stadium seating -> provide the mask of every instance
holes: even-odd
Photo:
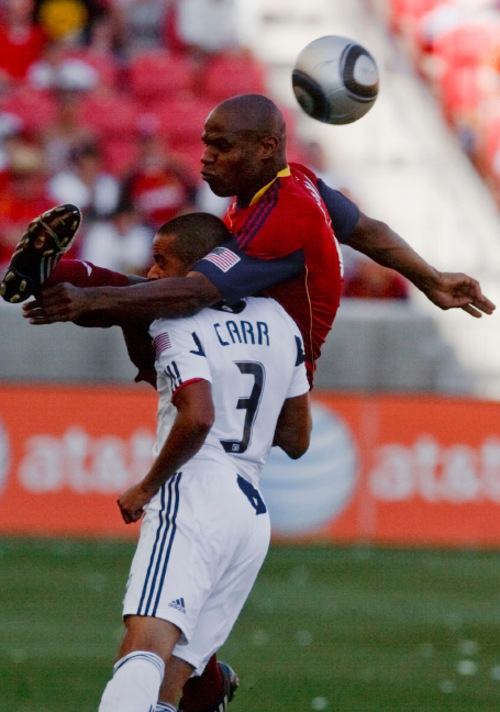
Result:
[[[215,103],[235,95],[243,93],[266,93],[266,86],[265,71],[261,63],[247,54],[235,55],[220,55],[207,62],[200,81],[205,96]]]
[[[186,145],[195,142],[200,150],[201,146],[200,139],[204,123],[215,103],[210,99],[191,95],[184,95],[156,104],[153,109],[153,113],[159,123],[159,131],[163,134],[173,143]]]
[[[83,124],[91,126],[100,137],[105,138],[119,136],[136,135],[142,110],[140,104],[126,93],[96,90],[90,93],[83,99],[80,109],[80,118]]]
[[[389,27],[400,35],[417,70],[421,72],[439,101],[445,117],[458,134],[464,149],[491,188],[500,208],[499,123],[500,91],[500,4],[478,1],[477,7],[453,0],[385,0]]]
[[[22,123],[24,131],[29,134],[34,134],[55,120],[57,113],[57,106],[52,96],[44,91],[38,91],[20,83],[19,87],[12,92],[9,92],[0,97],[0,110],[12,114],[20,119]]]
[[[174,54],[162,49],[136,52],[132,57],[128,67],[128,79],[130,90],[135,97],[145,102],[155,102],[185,92],[191,91],[194,79],[193,67],[189,57],[181,54]]]

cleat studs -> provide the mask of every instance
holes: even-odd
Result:
[[[19,288],[21,292],[25,291],[25,290],[27,286],[27,282],[26,280],[22,280],[19,286]]]
[[[19,301],[21,299],[21,295],[19,294],[15,294],[8,300],[12,303],[15,303]]]

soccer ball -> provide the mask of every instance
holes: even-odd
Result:
[[[364,116],[373,105],[377,97],[379,88],[379,75],[377,65],[371,54],[357,42],[345,37],[332,35],[318,38],[307,45],[298,56],[292,72],[292,84],[295,95],[302,109],[311,117],[322,122],[332,124],[349,124]]]

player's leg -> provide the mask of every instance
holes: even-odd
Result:
[[[44,282],[44,286],[50,286],[64,282],[68,282],[78,287],[122,286],[127,286],[131,283],[129,276],[101,267],[80,260],[68,259],[64,259],[59,262],[48,276]]]
[[[192,586],[196,587],[185,565],[193,545],[190,524],[189,496],[185,494],[181,484],[181,473],[177,473],[162,487],[147,507],[131,568],[123,605],[123,616],[125,623],[125,633],[119,652],[120,658],[115,666],[115,672],[104,693],[99,712],[152,712],[156,707],[160,685],[164,677],[164,663],[169,661],[173,646],[181,639],[187,639],[197,617],[196,607],[184,606],[184,596],[189,600]],[[191,666],[177,688],[170,684],[168,698],[164,699],[164,709],[175,710],[183,683],[192,671]],[[181,594],[177,586],[183,587]]]
[[[124,616],[133,619],[145,617],[159,618],[172,624],[182,631],[181,642],[188,641],[196,625],[200,609],[212,584],[209,562],[204,561],[205,548],[203,520],[206,500],[197,493],[197,472],[192,472],[178,473],[163,486],[148,506],[141,524],[141,533],[132,566],[124,602]],[[180,682],[170,674],[165,677],[165,686],[160,709],[164,710],[177,703],[183,685],[194,670],[189,661],[184,661],[183,666],[184,672]],[[132,640],[134,649],[140,647],[142,642],[129,634],[128,641]],[[127,653],[128,647],[123,647],[122,652]]]
[[[165,706],[169,704],[172,706],[173,702],[167,702],[167,700],[179,700],[183,686],[193,673],[193,669],[191,665],[180,659],[172,655],[165,666],[165,674],[162,686],[163,690],[162,701],[157,703],[156,712],[164,712]]]
[[[165,674],[162,686],[162,700],[175,699],[181,689],[183,690],[183,700],[186,696],[185,690],[187,686],[193,690],[192,705],[195,709],[215,709],[219,712],[227,710],[228,704],[233,698],[238,683],[235,673],[227,664],[217,662],[215,655],[211,658],[213,666],[209,663],[202,676],[190,677],[193,668],[177,657],[172,655],[165,667]],[[220,680],[220,688],[208,695],[207,691],[192,684],[206,677],[205,672],[209,669],[213,670],[214,666],[218,674],[214,676]],[[155,712],[172,712],[172,706],[164,701],[159,701]],[[182,712],[185,708],[181,700],[178,710]]]
[[[210,659],[201,675],[192,677],[186,682],[182,690],[182,696],[179,706],[180,712],[207,712],[211,710],[227,710],[229,703],[233,699],[239,684],[239,680],[233,669],[226,663],[217,661],[215,653]]]
[[[232,561],[224,561],[226,568],[220,575],[201,611],[193,636],[187,645],[179,644],[174,648],[173,655],[191,663],[196,670],[195,674],[184,687],[179,709],[183,712],[221,712],[226,710],[238,686],[238,680],[233,670],[227,664],[217,661],[214,654],[226,640],[251,590],[266,554],[269,543],[269,520],[265,507],[256,512],[254,499],[249,498],[235,482],[225,491],[226,511],[220,515],[225,521],[233,539],[240,533],[240,545],[235,547]],[[163,685],[160,691],[160,700],[164,700]],[[261,496],[252,487],[254,498]]]
[[[165,663],[169,661],[172,649],[178,641],[181,634],[180,629],[168,621],[146,616],[130,616],[125,619],[125,634],[120,647],[117,661],[114,667],[113,674],[102,695],[99,712],[149,712],[155,709],[158,699],[159,689],[164,677]],[[176,696],[164,701],[174,709],[182,685],[178,685],[177,689],[172,686],[168,689]]]

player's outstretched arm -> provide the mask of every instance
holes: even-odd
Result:
[[[492,314],[496,307],[482,292],[479,282],[466,274],[441,272],[430,265],[406,242],[386,224],[360,213],[359,219],[347,242],[348,245],[363,253],[381,265],[394,269],[408,279],[441,309],[461,308],[472,316],[478,318],[485,314]]]
[[[123,518],[126,524],[137,521],[143,515],[143,509],[169,477],[173,476],[185,463],[195,455],[202,446],[213,424],[215,417],[210,382],[200,379],[186,385],[176,394],[175,403],[178,412],[171,430],[160,452],[147,475],[136,485],[130,488],[117,500]]]
[[[46,324],[65,321],[75,321],[83,317],[104,318],[118,325],[133,323],[138,320],[150,322],[157,318],[172,318],[191,315],[220,300],[221,296],[218,290],[207,277],[198,272],[191,272],[187,277],[150,280],[128,286],[110,287],[78,288],[66,282],[42,289],[36,299],[23,305],[23,316],[33,324]]]
[[[308,449],[310,442],[310,435],[312,427],[312,418],[311,414],[309,393],[302,394],[304,395],[286,399],[284,403],[277,424],[273,444],[282,448],[292,459],[296,459],[302,456]]]

